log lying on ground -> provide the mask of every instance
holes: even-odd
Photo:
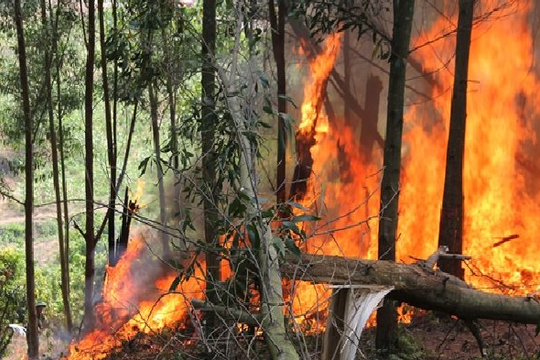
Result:
[[[300,258],[290,257],[280,266],[283,276],[291,279],[309,281],[316,283],[394,286],[394,290],[389,294],[392,298],[422,309],[439,311],[454,315],[462,319],[484,319],[501,320],[527,324],[538,324],[540,320],[540,304],[537,299],[529,297],[515,297],[484,292],[474,289],[462,280],[440,271],[433,270],[421,263],[415,264],[402,264],[385,261],[362,260],[332,256],[303,254]]]

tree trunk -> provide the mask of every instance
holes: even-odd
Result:
[[[202,187],[205,194],[203,203],[204,209],[204,217],[205,239],[208,249],[206,256],[207,275],[206,280],[206,297],[210,303],[216,304],[219,298],[215,288],[215,283],[220,280],[220,258],[215,249],[218,241],[215,227],[218,219],[216,189],[215,155],[213,151],[214,133],[217,120],[215,113],[215,70],[212,59],[215,54],[216,44],[216,5],[215,0],[204,0],[203,4],[202,53],[203,58],[201,83],[202,87],[202,108],[201,112],[202,124],[201,128],[202,150],[204,155],[202,167],[202,176],[205,182]],[[207,328],[211,331],[214,325],[215,317],[212,313],[207,316]]]
[[[349,90],[346,85],[346,82],[334,68],[330,75],[332,79],[342,91],[345,102],[347,103],[349,107],[356,115],[362,119],[362,129],[364,129],[375,137],[375,141],[381,148],[384,147],[384,141],[382,137],[378,132],[376,125],[371,122],[364,120],[370,117],[366,110],[362,108],[353,94]],[[289,23],[296,36],[304,40],[303,44],[308,44],[303,49],[308,59],[312,59],[320,52],[319,48],[310,36],[309,30],[298,21],[294,20],[290,20]],[[330,115],[330,113],[326,107],[327,114]]]
[[[105,28],[104,15],[103,0],[98,0],[98,8],[100,35],[99,39],[101,52],[101,67],[103,91],[105,110],[106,138],[107,144],[107,157],[110,174],[109,187],[109,199],[107,212],[103,221],[108,223],[108,261],[110,266],[115,266],[117,259],[115,252],[115,209],[116,189],[115,185],[116,181],[116,155],[114,147],[112,116],[111,111],[107,70],[107,65],[105,41]]]
[[[96,243],[94,235],[94,194],[93,187],[94,183],[93,160],[93,79],[95,52],[95,0],[88,0],[88,25],[87,29],[88,33],[87,52],[85,80],[85,165],[86,175],[85,180],[86,224],[85,233],[86,249],[85,272],[84,322],[87,331],[94,322],[93,309],[94,277],[95,269],[94,256],[95,258],[95,247]]]
[[[58,100],[58,108],[57,113],[58,119],[59,139],[58,148],[60,156],[60,160],[62,184],[63,211],[64,221],[64,234],[63,249],[64,253],[63,257],[65,261],[65,271],[62,271],[62,294],[66,296],[68,300],[70,299],[70,280],[69,257],[70,252],[69,249],[69,242],[70,238],[69,233],[69,211],[68,202],[66,172],[64,148],[64,137],[63,139],[64,130],[63,125],[62,102]],[[58,99],[61,99],[61,80],[60,73],[61,67],[59,61],[57,64],[57,73],[56,90]],[[70,309],[69,310],[70,319],[66,321],[72,325],[67,329],[72,333],[73,327]],[[69,300],[67,304],[70,308],[70,304]]]
[[[370,75],[367,80],[366,85],[365,100],[364,104],[365,116],[362,123],[362,128],[360,138],[360,146],[366,163],[371,163],[374,149],[377,141],[376,139],[380,136],[378,130],[379,111],[380,95],[383,89],[382,81],[376,76]]]
[[[449,274],[429,268],[421,263],[413,264],[404,264],[387,261],[361,260],[334,256],[302,254],[301,258],[288,257],[281,267],[283,276],[292,279],[310,281],[316,283],[390,286],[395,288],[388,296],[396,300],[424,309],[444,312],[466,320],[483,319],[501,320],[529,324],[537,324],[540,317],[540,303],[531,297],[514,297],[505,295],[488,293],[477,290],[467,285],[464,281]]]
[[[45,70],[45,80],[49,126],[49,137],[51,146],[51,150],[53,171],[53,185],[55,196],[57,219],[57,225],[59,248],[61,275],[61,284],[63,308],[66,324],[66,328],[70,333],[72,329],[72,322],[69,297],[69,279],[67,275],[68,271],[68,259],[66,255],[64,240],[64,234],[60,188],[58,158],[57,140],[54,119],[54,107],[52,99],[52,86],[51,71],[52,57],[56,52],[57,47],[56,42],[57,31],[51,32],[48,24],[46,4],[45,0],[41,0],[41,18],[43,30],[45,31],[47,41],[44,45],[45,49],[44,53],[45,63],[44,72]],[[53,44],[51,53],[49,46]]]
[[[276,63],[277,77],[278,114],[284,114],[287,112],[287,102],[285,98],[286,92],[286,74],[285,51],[285,26],[287,9],[285,0],[278,1],[278,14],[276,15],[274,0],[269,0],[269,16],[272,29],[271,33],[274,58]],[[283,116],[279,115],[278,120],[277,166],[276,199],[278,205],[285,203],[287,199],[286,178],[286,152],[288,140],[285,128],[285,121]]]
[[[351,53],[350,49],[351,45],[351,32],[349,28],[344,31],[343,48],[342,46],[343,58],[343,63],[344,85],[345,86],[344,93],[352,93],[351,88],[351,82],[352,78],[351,69],[352,65],[351,60]],[[349,125],[354,129],[357,125],[356,120],[352,111],[349,101],[344,98],[344,113],[345,123]]]
[[[414,11],[414,0],[394,0],[394,22],[391,49],[389,82],[386,133],[384,151],[383,176],[381,186],[380,217],[378,243],[378,254],[380,259],[395,261],[395,245],[398,217],[398,204],[400,184],[401,153],[406,65],[406,59],[408,55],[411,30]],[[377,324],[376,345],[378,349],[388,349],[395,348],[397,344],[397,315],[394,304],[391,300],[385,300],[383,307],[377,313]]]
[[[156,160],[156,167],[158,184],[159,202],[160,226],[164,228],[167,226],[166,205],[164,182],[164,176],[161,158],[159,123],[157,86],[155,82],[151,82],[148,89],[149,95],[152,130],[153,137],[154,153]],[[163,256],[167,259],[170,254],[169,238],[165,231],[159,230],[159,236],[162,244]]]
[[[126,172],[131,146],[133,136],[138,112],[138,102],[137,100],[133,106],[133,111],[129,129],[128,133],[128,137],[121,169],[116,183],[116,189],[120,189],[124,177]]]
[[[255,156],[256,151],[248,138],[244,135],[248,130],[247,121],[241,115],[240,105],[235,104],[237,100],[232,98],[229,102],[232,115],[235,120],[236,130],[240,147],[240,187],[251,200],[246,211],[246,224],[255,224],[260,240],[260,248],[258,252],[259,280],[261,296],[260,305],[260,316],[267,346],[273,360],[295,360],[299,358],[294,346],[288,337],[284,319],[284,307],[282,283],[278,253],[274,244],[274,238],[270,225],[266,223],[262,216],[262,210],[257,195],[257,181]]]
[[[451,107],[449,137],[447,148],[447,156],[444,189],[439,232],[439,245],[444,245],[448,247],[450,253],[462,254],[462,241],[464,208],[463,199],[463,169],[466,123],[468,68],[474,4],[475,0],[459,0],[459,14],[456,44],[455,75]],[[463,279],[463,270],[461,266],[461,262],[447,259],[440,262],[441,269]]]
[[[30,103],[28,77],[26,59],[26,51],[24,35],[24,30],[20,0],[14,0],[14,16],[17,34],[17,46],[20,71],[20,80],[23,110],[25,122],[25,183],[26,187],[25,191],[26,195],[25,204],[25,243],[26,265],[26,276],[28,319],[27,337],[28,349],[28,356],[29,360],[37,360],[39,357],[39,345],[35,296],[34,254],[33,243],[33,206],[34,208],[33,187],[34,176],[33,167],[33,141],[32,137],[33,125]]]
[[[170,217],[175,220],[177,225],[183,218],[181,205],[182,187],[182,178],[180,172],[179,153],[177,129],[176,100],[175,85],[173,79],[173,71],[167,34],[165,28],[162,28],[162,40],[166,71],[166,86],[168,98],[170,125],[170,134],[171,138],[170,142],[171,164],[173,171],[173,199],[171,203]],[[183,243],[182,247],[187,250],[187,244]]]

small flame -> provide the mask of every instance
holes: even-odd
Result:
[[[130,198],[133,202],[138,203],[142,202],[140,201],[144,193],[145,182],[142,178],[138,178],[136,182],[136,188],[134,192],[130,192]],[[143,204],[139,206],[143,207]]]

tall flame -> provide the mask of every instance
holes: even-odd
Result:
[[[322,112],[321,109],[323,101],[325,97],[325,89],[330,74],[334,67],[335,62],[341,46],[342,33],[338,33],[330,36],[325,40],[325,48],[316,58],[309,62],[310,73],[312,78],[311,82],[306,86],[304,94],[304,100],[301,109],[302,118],[297,131],[303,134],[309,134],[314,131],[319,123],[319,120],[323,120],[321,126],[325,125],[325,118],[321,117]]]
[[[528,22],[530,6],[520,2],[506,9],[502,19],[485,19],[474,27],[470,61],[464,180],[465,221],[464,226],[464,252],[474,258],[466,264],[466,279],[475,286],[492,291],[510,291],[521,294],[535,291],[540,279],[540,268],[536,265],[540,250],[536,240],[540,231],[540,186],[536,180],[540,168],[535,162],[538,153],[537,134],[540,129],[540,81],[535,72],[533,39]],[[422,65],[425,73],[432,73],[431,101],[418,104],[413,94],[408,95],[409,105],[405,118],[403,161],[400,195],[397,252],[398,261],[412,262],[416,258],[427,258],[437,247],[443,190],[453,74],[453,56],[455,52],[455,35],[435,41],[451,27],[447,18],[440,18],[430,29],[416,38],[413,47],[424,44],[413,55]],[[369,162],[361,156],[358,132],[342,119],[330,119],[326,131],[317,132],[316,143],[311,149],[313,172],[303,204],[314,208],[324,220],[313,227],[314,237],[307,242],[306,249],[310,252],[370,258],[376,258],[380,175],[373,176],[381,166],[381,152]],[[323,303],[329,294],[323,288],[300,284],[292,308],[301,314]],[[313,107],[311,97],[305,96],[301,119],[318,118],[309,114]],[[310,127],[307,121],[301,129]],[[501,287],[502,282],[511,288]]]
[[[472,266],[480,272],[519,288],[520,294],[531,290],[532,280],[540,274],[537,264],[538,247],[534,245],[540,226],[536,218],[540,209],[540,198],[535,180],[536,170],[526,166],[534,157],[539,115],[538,107],[540,83],[532,68],[534,52],[532,35],[528,25],[529,5],[519,4],[502,20],[485,22],[474,29],[470,61],[464,180],[465,219],[464,230],[464,252],[473,256]],[[429,116],[424,109],[415,109],[408,114],[406,122],[409,129],[406,138],[408,151],[403,183],[400,223],[401,238],[398,247],[399,253],[424,257],[433,251],[437,238],[443,186],[448,122],[450,112],[451,92],[447,91],[453,82],[452,66],[437,72],[436,81],[441,85],[433,91],[434,108],[441,112],[434,117],[442,117],[445,123],[433,127],[425,126]],[[435,42],[432,47],[420,50],[426,72],[441,68],[441,59],[451,59],[455,51],[455,40]],[[474,276],[472,269],[467,269],[468,279],[479,286],[494,286],[486,277]],[[434,37],[446,24],[439,20],[420,41]],[[509,238],[516,239],[496,246],[500,239]]]
[[[540,186],[535,180],[540,170],[534,161],[539,150],[536,134],[540,129],[540,82],[533,66],[533,39],[528,24],[530,5],[512,8],[502,21],[488,21],[475,27],[471,47],[464,177],[465,222],[464,227],[464,252],[474,257],[466,269],[467,280],[477,286],[497,291],[508,290],[494,287],[493,279],[512,286],[515,293],[533,292],[540,276],[537,260],[540,253],[536,238],[540,232]],[[322,107],[326,84],[339,52],[341,37],[339,33],[329,37],[322,53],[310,62],[311,78],[305,89],[299,135],[315,137],[315,144],[309,149],[314,162],[303,204],[312,207],[323,220],[305,228],[312,237],[303,245],[308,252],[376,259],[381,152],[368,161],[361,155],[359,131],[343,119],[327,119]],[[450,36],[434,42],[449,26],[447,19],[442,19],[416,38],[416,44],[430,43],[414,53],[426,72],[434,72],[433,80],[437,85],[429,89],[433,100],[422,105],[410,106],[405,119],[403,172],[401,180],[397,250],[399,261],[412,261],[411,257],[424,259],[436,249],[443,190],[447,139],[453,77],[451,60],[455,51],[455,38]],[[187,316],[187,298],[202,297],[204,287],[201,273],[180,284],[179,293],[168,294],[168,288],[177,275],[163,269],[143,279],[140,264],[146,248],[143,241],[135,241],[116,267],[107,270],[102,302],[96,309],[101,321],[94,331],[72,346],[69,359],[94,360],[103,359],[121,344],[122,339],[176,325]],[[327,305],[330,294],[325,286],[296,281],[292,295],[292,311],[299,322],[321,324],[320,319],[311,317]]]

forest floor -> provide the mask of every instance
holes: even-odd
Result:
[[[400,352],[385,359],[393,360],[478,360],[482,358],[476,341],[462,321],[457,320],[447,317],[438,317],[430,313],[425,313],[415,317],[411,324],[400,324]],[[532,325],[511,324],[507,322],[493,321],[481,321],[481,331],[483,339],[488,347],[488,355],[485,359],[498,360],[521,360],[538,359],[539,352],[538,342],[535,336],[536,327]],[[200,354],[202,347],[185,346],[186,333],[167,331],[158,334],[149,335],[139,334],[130,339],[122,340],[122,346],[104,360],[132,359],[137,360],[162,359],[197,359],[208,358]],[[367,328],[362,335],[361,349],[364,356],[359,355],[356,359],[381,360],[385,358],[375,352],[375,328]],[[249,358],[240,354],[229,359],[245,360],[250,359],[269,359],[264,342],[261,338],[256,340],[255,351]],[[310,359],[315,360],[320,359],[320,349],[311,349]],[[307,344],[322,343],[322,337],[316,338],[312,337],[306,340]],[[52,355],[49,359],[59,359],[58,354],[62,351],[56,343],[56,355]],[[24,346],[23,341],[19,339],[19,346]],[[12,357],[9,360],[18,358]]]
[[[476,341],[463,322],[446,316],[436,316],[430,312],[424,312],[414,317],[410,324],[401,324],[399,340],[400,351],[385,359],[394,360],[478,360],[482,358]],[[131,338],[120,341],[121,347],[114,350],[105,360],[131,359],[135,360],[164,359],[200,359],[209,357],[201,355],[202,346],[185,344],[193,342],[186,331],[175,331],[167,330],[149,335],[140,333]],[[540,359],[538,341],[535,336],[536,326],[484,320],[480,322],[482,337],[488,348],[487,360],[521,360]],[[61,359],[61,354],[67,352],[67,344],[62,340],[65,336],[54,334],[54,330],[48,328],[41,338],[41,349],[46,353],[42,359]],[[361,350],[364,356],[359,355],[357,359],[384,360],[375,350],[375,328],[366,328],[362,335]],[[242,360],[270,359],[262,338],[258,338],[253,342],[255,351],[248,357],[241,354],[230,359]],[[26,346],[24,337],[16,336],[12,340],[11,353],[5,360],[20,360],[25,352]],[[311,349],[310,360],[320,360],[322,337],[312,337],[306,338],[306,344],[320,344],[318,349]],[[187,331],[193,333],[193,328]]]
[[[412,360],[459,360],[482,359],[477,341],[462,321],[451,318],[445,315],[436,316],[431,312],[427,312],[414,318],[410,324],[403,325],[400,330],[400,344],[402,349],[395,359]],[[510,323],[499,321],[483,320],[479,323],[483,341],[487,348],[487,359],[498,360],[514,360],[537,359],[539,354],[538,340],[535,336],[536,326]],[[366,359],[378,359],[375,353],[369,350],[374,348],[375,329],[368,329],[363,337],[364,344],[369,351],[365,351]]]

